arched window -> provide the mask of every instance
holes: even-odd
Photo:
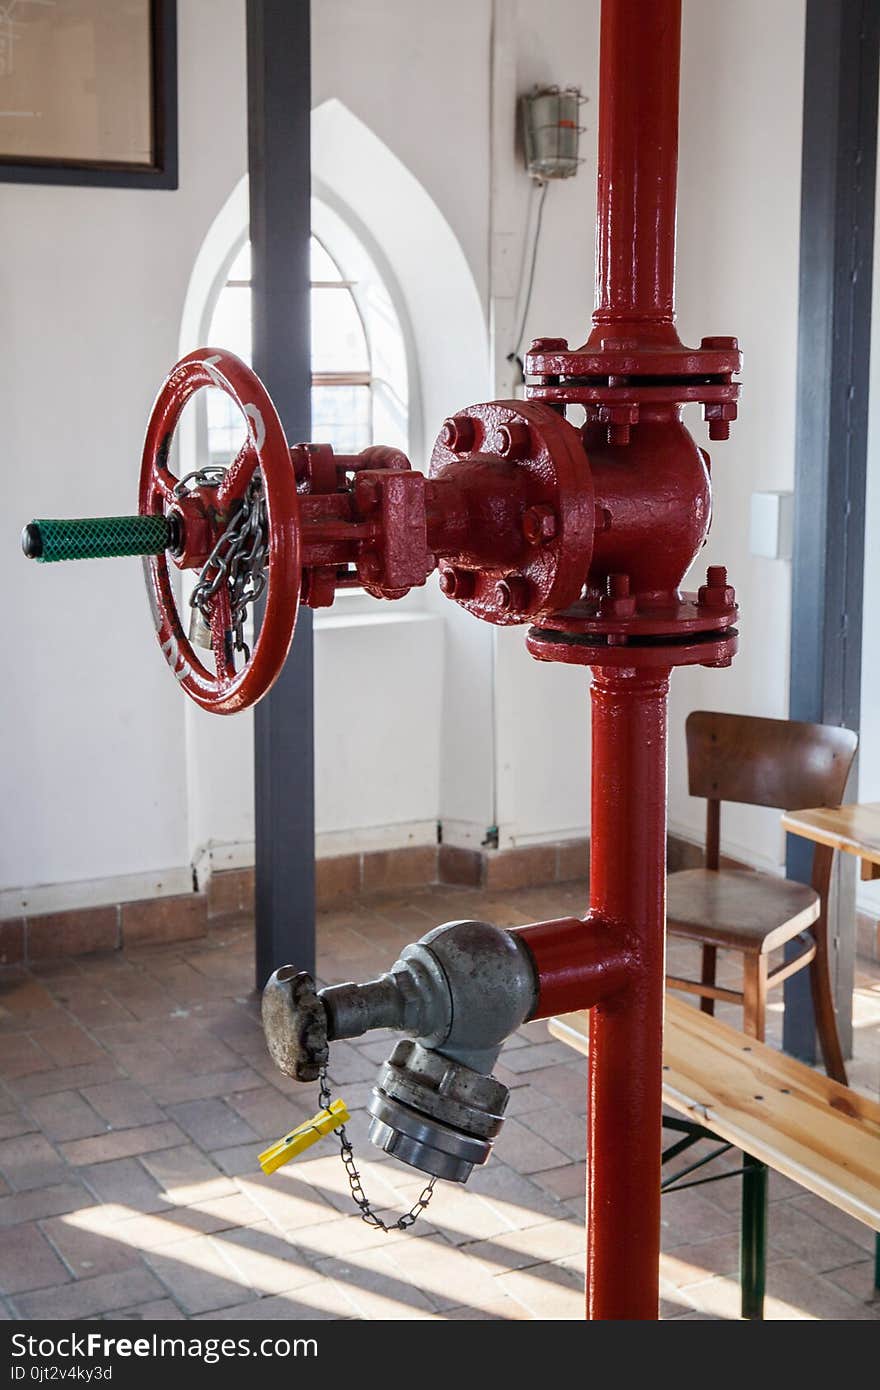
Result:
[[[400,326],[384,286],[376,281],[348,279],[327,250],[314,235],[311,239],[311,310],[312,412],[311,441],[331,444],[338,453],[356,453],[376,441],[408,448],[405,351]],[[246,242],[232,263],[211,317],[208,341],[213,346],[227,348],[249,362],[251,358],[251,246]],[[236,407],[226,395],[213,390],[206,393],[208,454],[212,463],[227,464],[244,440],[244,426]]]

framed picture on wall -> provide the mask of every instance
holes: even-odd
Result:
[[[0,0],[0,181],[176,189],[177,185],[176,0]]]

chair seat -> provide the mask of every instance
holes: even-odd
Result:
[[[693,869],[669,875],[667,895],[667,926],[671,933],[720,947],[758,954],[770,952],[810,926],[820,915],[820,896],[808,885],[753,871]]]

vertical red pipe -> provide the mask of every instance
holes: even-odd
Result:
[[[681,0],[603,0],[601,25],[597,227],[595,339],[614,337],[613,324],[622,330],[654,326],[654,335],[672,334],[673,313],[681,11]]]
[[[666,814],[666,704],[669,670],[593,668],[592,728],[591,907],[628,934],[637,956],[633,984],[609,1003],[597,1005],[591,1012],[589,1068],[587,1230],[587,1316],[592,1319],[657,1319],[659,1286],[662,1024],[664,977]]]

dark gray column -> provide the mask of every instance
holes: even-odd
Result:
[[[802,181],[795,525],[791,648],[790,717],[859,729],[866,471],[880,24],[879,0],[807,0]],[[844,856],[836,871],[830,929],[838,1022],[845,1056],[851,1053],[855,918],[855,863]],[[802,972],[785,984],[785,1049],[811,1062],[817,1054],[807,972]],[[786,872],[792,877],[808,881],[813,845],[789,835]]]
[[[253,257],[253,361],[276,404],[289,441],[308,441],[310,434],[309,238],[310,234],[310,9],[308,0],[247,0],[250,228]],[[275,687],[255,709],[256,932],[256,981],[259,988],[274,969],[287,961],[313,973],[315,958],[313,677],[311,609],[301,607],[291,654]]]

